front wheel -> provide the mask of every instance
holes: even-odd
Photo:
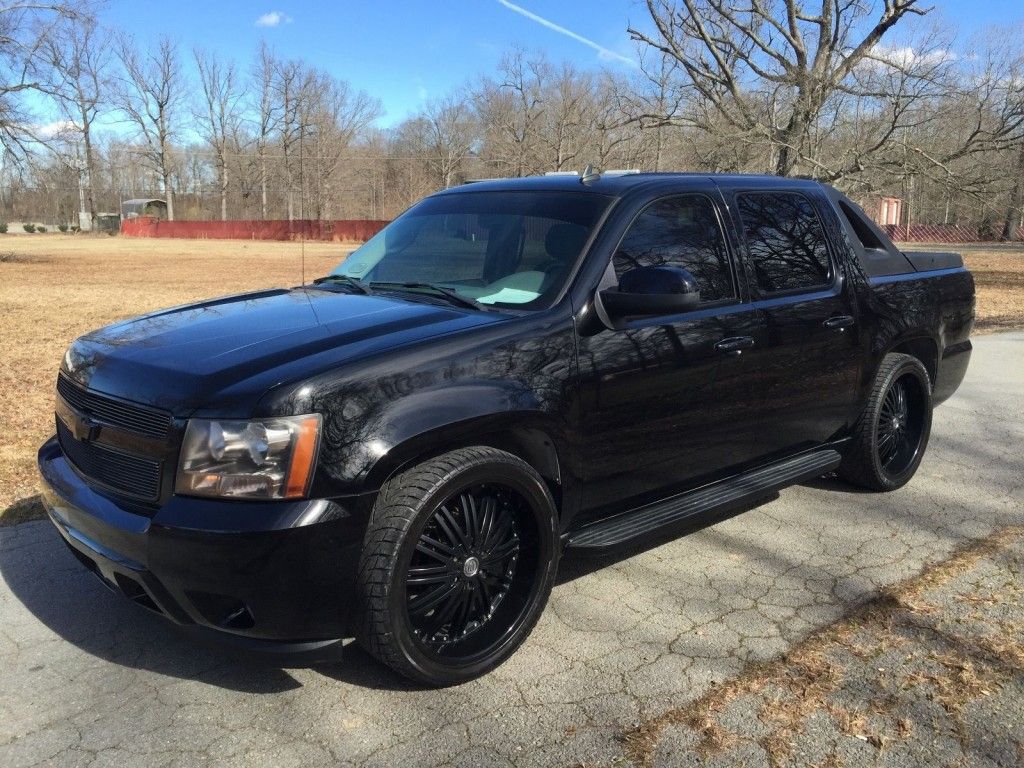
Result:
[[[357,639],[370,653],[405,676],[426,684],[438,686],[457,684],[486,673],[510,656],[529,634],[546,604],[556,571],[558,557],[555,508],[545,483],[529,465],[511,454],[489,447],[460,449],[429,460],[391,479],[380,492],[369,523],[359,567]]]
[[[850,446],[839,469],[839,476],[856,485],[878,491],[890,491],[902,487],[913,477],[922,459],[929,438],[932,420],[931,384],[927,371],[918,359],[904,354],[889,354],[882,360],[866,407],[855,425]]]

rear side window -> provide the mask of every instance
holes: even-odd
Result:
[[[712,201],[702,195],[685,195],[656,201],[643,210],[627,231],[614,256],[614,268],[618,278],[632,268],[648,266],[677,266],[690,272],[697,280],[702,302],[713,302],[736,297],[725,240]]]
[[[831,281],[831,271],[826,237],[818,215],[807,198],[797,193],[772,192],[768,193],[745,193],[737,197],[738,209],[746,241],[749,264],[756,284],[762,293],[775,293],[822,287]]]

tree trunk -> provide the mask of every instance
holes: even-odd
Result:
[[[173,194],[171,186],[171,176],[169,171],[163,169],[162,174],[162,179],[167,207],[167,211],[168,221],[175,221],[174,210]]]
[[[1019,234],[1017,224],[1020,218],[1024,204],[1024,144],[1022,144],[1019,151],[1015,171],[1014,185],[1010,195],[1001,239],[1006,241],[1018,239]]]
[[[266,152],[265,147],[261,145],[259,151],[260,176],[261,198],[261,219],[265,221],[267,219],[268,207],[268,180],[267,173]]]
[[[220,182],[221,204],[221,221],[227,221],[228,172],[226,158],[222,157],[220,165]]]
[[[83,139],[85,155],[86,174],[88,183],[86,187],[87,205],[90,218],[90,231],[94,231],[96,224],[96,207],[94,185],[95,173],[94,175],[95,166],[91,138],[91,128],[90,124],[87,120],[83,122]],[[78,222],[80,226],[82,222]]]

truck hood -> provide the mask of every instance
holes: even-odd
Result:
[[[353,360],[433,336],[501,321],[500,314],[466,311],[384,295],[358,295],[305,287],[235,295],[169,309],[114,324],[77,339],[67,351],[61,368],[65,374],[96,391],[165,409],[180,417],[213,410],[223,416],[246,416],[263,393],[277,384],[292,382]]]

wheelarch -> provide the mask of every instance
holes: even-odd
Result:
[[[521,459],[534,469],[544,481],[554,502],[556,514],[562,515],[565,500],[563,455],[552,436],[553,430],[537,423],[529,425],[504,423],[492,419],[474,419],[416,435],[395,446],[370,469],[365,482],[367,488],[377,489],[390,479],[413,466],[450,451],[473,446],[489,446],[509,453]]]
[[[929,335],[922,335],[903,339],[887,350],[885,354],[894,353],[900,353],[907,354],[919,360],[924,366],[928,374],[931,386],[934,391],[938,369],[938,342]]]

